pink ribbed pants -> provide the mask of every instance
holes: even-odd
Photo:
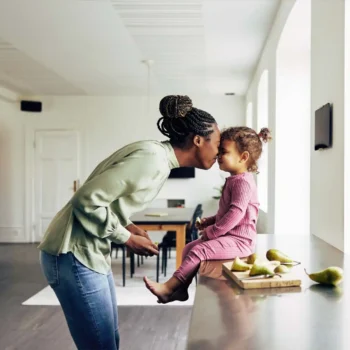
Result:
[[[208,260],[226,260],[233,259],[236,257],[246,257],[253,253],[254,246],[236,239],[233,236],[228,235],[222,236],[213,240],[203,241],[201,238],[187,244],[183,250],[182,263],[178,270],[172,275],[185,284],[190,284],[200,266],[200,262]]]

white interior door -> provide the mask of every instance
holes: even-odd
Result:
[[[78,187],[79,175],[79,135],[77,131],[66,131],[50,130],[48,131],[36,131],[35,135],[34,180],[34,238],[37,242],[41,240],[49,224],[56,213],[66,204]]]

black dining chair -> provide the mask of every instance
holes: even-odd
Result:
[[[117,251],[115,255],[117,259],[118,258],[118,254],[119,248],[122,252],[122,267],[123,283],[123,287],[125,286],[126,282],[126,260],[127,250],[125,245],[123,244],[117,244],[112,242],[111,245],[111,258],[113,250]],[[133,252],[129,252],[130,264],[130,276],[132,279],[135,272],[135,255]],[[142,265],[144,263],[143,256],[141,256],[137,255],[137,266],[139,267],[141,262]]]

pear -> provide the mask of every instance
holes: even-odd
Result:
[[[250,269],[251,267],[251,266],[247,264],[238,257],[236,257],[233,262],[232,266],[231,267],[231,271],[246,271]]]
[[[247,259],[247,263],[250,264],[254,264],[255,262],[259,257],[256,253],[252,253],[254,254],[249,255]]]
[[[264,265],[260,265],[256,263],[252,266],[252,267],[250,271],[249,276],[266,275],[270,276],[274,276],[276,274],[268,267],[270,266]]]
[[[290,271],[290,270],[287,266],[283,265],[281,265],[277,266],[274,270],[275,273],[280,273],[284,274],[285,273],[289,273]]]
[[[323,284],[336,286],[337,285],[342,281],[343,277],[343,271],[341,268],[337,267],[328,267],[327,269],[314,273],[308,274],[305,268],[305,271],[307,275],[308,275],[310,279],[318,283]]]
[[[282,252],[276,249],[271,249],[267,251],[266,256],[268,260],[275,260],[280,261],[281,264],[291,264],[295,263],[296,264],[300,264],[300,262],[297,262],[293,260],[288,256]]]

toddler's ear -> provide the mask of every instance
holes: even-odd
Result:
[[[246,162],[248,161],[250,156],[249,152],[245,151],[243,152],[241,157],[242,161]]]

